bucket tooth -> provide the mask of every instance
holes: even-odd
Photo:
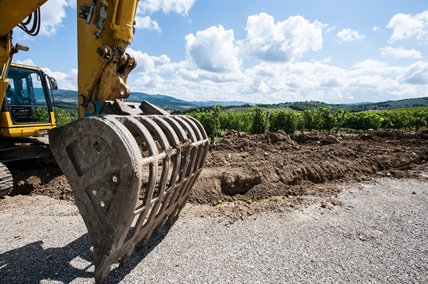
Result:
[[[85,222],[94,249],[95,279],[97,283],[102,283],[109,273],[113,263],[118,262],[123,263],[132,253],[136,245],[142,245],[167,222],[173,220],[185,205],[187,198],[203,167],[208,151],[208,141],[205,131],[196,119],[186,116],[152,115],[119,116],[115,115],[88,117],[50,131],[50,143],[52,152],[73,190],[77,206]]]

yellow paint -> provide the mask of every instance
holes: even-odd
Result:
[[[13,124],[11,117],[9,112],[0,112],[0,136],[7,137],[27,137],[32,136],[36,137],[41,135],[51,129],[55,127],[55,123],[49,123],[27,124]],[[51,111],[50,115],[52,120],[54,115]],[[55,120],[52,121],[55,122]]]
[[[0,109],[2,105],[4,100],[7,88],[9,84],[9,80],[8,78],[2,79],[0,77]]]
[[[78,75],[79,117],[83,117],[86,111],[87,103],[91,100],[108,100],[123,99],[127,97],[123,95],[130,92],[126,85],[127,79],[127,74],[118,74],[117,71],[120,58],[113,53],[108,57],[100,57],[97,52],[97,47],[102,47],[109,51],[119,51],[119,54],[124,53],[127,46],[131,43],[133,35],[133,25],[138,4],[138,0],[115,1],[109,0],[98,1],[95,7],[91,23],[87,24],[84,19],[77,16],[78,42],[78,62],[79,70]],[[105,29],[101,31],[99,39],[91,36],[100,29],[92,23],[98,19],[97,11],[101,5],[107,5],[107,17],[105,20]],[[77,0],[77,7],[84,5],[90,5],[91,1]]]
[[[2,0],[0,3],[0,17],[1,21],[0,28],[0,37],[4,36],[10,33],[11,30],[26,18],[33,12],[48,0]]]

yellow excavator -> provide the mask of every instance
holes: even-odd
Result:
[[[49,130],[55,127],[55,120],[52,101],[51,91],[57,89],[56,81],[43,72],[42,68],[13,63],[8,66],[0,67],[2,78],[8,78],[8,84],[3,84],[8,89],[0,92],[1,96],[0,105],[0,197],[9,193],[13,187],[13,179],[6,164],[12,162],[39,159],[51,159],[52,155],[45,137]]]
[[[15,27],[19,27],[31,35],[36,35],[40,27],[40,7],[48,0],[1,0],[0,5],[0,100],[1,106],[0,123],[1,139],[30,139],[47,131],[49,139],[49,149],[66,177],[74,193],[76,204],[86,225],[93,246],[94,260],[94,278],[97,283],[102,283],[109,274],[112,264],[125,262],[137,246],[142,245],[167,222],[176,217],[184,206],[189,194],[203,167],[208,151],[208,141],[205,131],[199,122],[188,116],[173,116],[146,101],[140,104],[124,102],[131,92],[126,84],[129,73],[136,67],[136,60],[126,52],[126,47],[132,43],[138,0],[77,0],[78,92],[78,107],[79,119],[64,126],[56,127],[48,92],[48,85],[55,89],[55,81],[40,70],[12,64],[13,55],[20,50],[28,50],[27,46],[12,42],[12,32]],[[21,95],[27,95],[27,101],[18,106],[7,94],[12,91]],[[36,91],[39,87],[44,89],[46,109],[38,107]],[[10,175],[2,163],[0,173],[6,176],[4,183],[10,182]],[[17,75],[21,71],[28,74],[34,71],[36,75]],[[33,126],[34,132],[24,130]],[[31,143],[21,143],[31,148]],[[36,100],[28,100],[30,95]]]

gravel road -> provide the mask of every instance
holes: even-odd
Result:
[[[122,268],[113,269],[105,283],[428,283],[428,180],[379,178],[372,182],[350,184],[335,198],[327,200],[308,198],[308,204],[292,208],[283,206],[273,211],[255,214],[236,221],[206,213],[213,210],[206,206],[187,205],[180,217],[172,227],[165,228],[142,249],[134,254]],[[14,196],[0,200],[0,283],[93,283],[90,244],[85,226],[74,204],[41,196]]]

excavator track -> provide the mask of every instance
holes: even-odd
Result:
[[[2,163],[0,161],[0,197],[2,197],[10,193],[13,188],[13,179],[11,173],[10,173],[8,168]]]
[[[205,131],[198,121],[188,116],[156,115],[107,115],[95,117],[86,117],[67,125],[51,130],[50,135],[51,150],[74,192],[76,203],[87,227],[93,245],[96,283],[102,283],[110,271],[112,263],[118,262],[122,263],[128,259],[136,247],[142,245],[157,231],[179,214],[185,203],[203,167],[208,151],[208,141]]]
[[[48,140],[43,137],[20,137],[14,138],[2,137],[0,141],[0,197],[10,194],[14,195],[13,188],[13,177],[10,171],[14,172],[13,168],[10,163],[18,162],[23,163],[34,160],[42,160],[54,162],[54,159],[48,145]],[[8,165],[10,169],[9,171]]]

